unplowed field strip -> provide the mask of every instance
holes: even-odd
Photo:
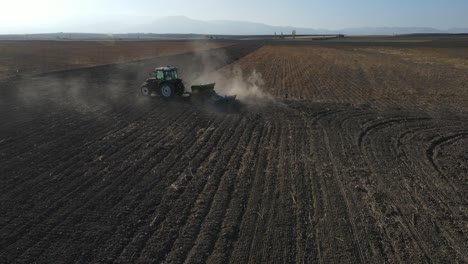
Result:
[[[261,74],[265,83],[263,91],[279,99],[298,100],[310,100],[316,102],[325,102],[342,103],[356,105],[369,105],[381,106],[385,108],[408,108],[408,110],[419,110],[443,112],[450,112],[467,111],[468,99],[467,93],[468,87],[468,76],[465,69],[461,68],[450,60],[436,60],[423,63],[411,57],[405,57],[380,53],[378,48],[354,49],[339,46],[297,45],[293,46],[283,45],[267,45],[256,51],[246,56],[232,65],[225,66],[224,72],[229,72],[233,68],[239,68],[248,73],[254,70]],[[220,85],[229,85],[229,79],[221,81]],[[468,60],[460,58],[463,63],[468,64]],[[405,49],[394,49],[403,53]]]

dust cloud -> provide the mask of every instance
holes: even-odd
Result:
[[[227,67],[215,72],[210,73],[200,77],[198,80],[202,82],[215,82],[216,84],[215,90],[220,94],[231,95],[237,95],[238,98],[249,103],[256,103],[271,101],[275,100],[272,96],[262,90],[262,87],[266,84],[261,74],[255,70],[247,74],[245,74],[239,66],[231,66],[231,67]]]
[[[263,88],[265,84],[262,74],[254,69],[250,72],[244,72],[240,66],[234,64],[229,60],[229,56],[221,48],[212,52],[197,52],[196,56],[202,64],[197,65],[199,73],[197,77],[191,76],[191,77],[187,89],[190,89],[190,86],[196,84],[216,83],[215,90],[218,94],[225,95],[236,95],[238,99],[250,104],[258,104],[275,101],[274,100],[273,96],[265,92]]]
[[[137,104],[142,102],[137,95],[135,87],[122,81],[111,78],[108,79],[94,80],[85,76],[79,77],[48,76],[44,77],[36,77],[21,81],[16,85],[18,86],[16,97],[19,102],[26,106],[33,107],[43,105],[48,105],[63,108],[85,114],[93,113],[102,114],[112,109],[116,103],[123,102]]]

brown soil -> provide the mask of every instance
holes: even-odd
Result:
[[[467,161],[468,125],[466,107],[467,88],[459,87],[465,79],[458,70],[445,65],[416,66],[410,61],[377,52],[313,46],[263,46],[256,42],[241,42],[235,45],[201,53],[163,57],[141,62],[58,73],[32,78],[12,79],[1,83],[0,170],[0,262],[66,262],[239,263],[397,263],[468,263]],[[254,69],[264,75],[263,91],[272,95],[273,99],[251,98],[240,113],[220,113],[203,110],[183,100],[168,102],[157,99],[143,100],[135,94],[144,72],[154,66],[169,64],[186,69],[181,73],[185,79],[192,80],[206,73],[230,73],[229,69],[235,65],[247,73]],[[434,67],[440,67],[440,82],[433,75]],[[458,93],[451,99],[444,99],[446,93]],[[421,101],[412,99],[411,94],[420,94]],[[444,93],[433,93],[439,87],[445,87]],[[209,59],[210,67],[199,67]]]
[[[299,100],[310,100],[316,102],[347,103],[355,105],[373,103],[374,101],[419,109],[432,110],[443,107],[443,110],[468,111],[468,75],[464,65],[468,65],[468,48],[461,49],[421,48],[362,47],[358,48],[345,47],[326,47],[314,45],[276,46],[265,46],[256,52],[248,55],[236,63],[225,67],[219,72],[211,73],[204,79],[216,78],[220,86],[229,86],[230,79],[225,79],[224,76],[229,76],[239,68],[246,74],[255,71],[259,72],[263,78],[264,84],[263,91],[278,99]]]
[[[228,42],[215,42],[197,41],[192,41],[0,41],[0,78],[19,75],[30,74],[35,74],[57,70],[69,69],[106,64],[122,63],[134,60],[171,55],[195,51],[199,51],[228,46],[233,44]]]

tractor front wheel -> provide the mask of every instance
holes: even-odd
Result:
[[[150,97],[152,92],[151,91],[148,86],[144,85],[146,86],[142,86],[141,89],[141,94],[145,97]]]

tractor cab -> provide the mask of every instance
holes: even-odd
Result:
[[[155,77],[157,81],[168,81],[175,80],[179,79],[177,71],[177,68],[171,67],[158,67],[160,68],[155,68],[153,72],[154,76],[154,79]]]

